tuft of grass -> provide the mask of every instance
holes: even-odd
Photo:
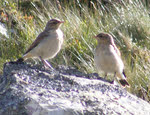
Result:
[[[131,86],[128,91],[146,100],[146,101],[150,101],[150,69],[149,71],[150,63],[150,25],[149,10],[148,12],[149,3],[145,0],[144,4],[143,4],[137,0],[131,0],[130,3],[123,2],[119,3],[105,3],[94,0],[87,3],[82,1],[76,0],[67,2],[66,0],[60,1],[52,1],[54,2],[46,1],[27,1],[30,7],[25,11],[26,1],[22,1],[18,2],[5,0],[5,2],[0,0],[1,6],[1,14],[7,14],[2,16],[1,17],[7,26],[8,30],[9,38],[5,37],[0,41],[0,69],[2,72],[2,67],[4,62],[15,60],[22,55],[36,37],[43,29],[47,21],[51,18],[58,18],[65,21],[61,28],[64,33],[64,37],[65,41],[61,51],[55,58],[50,61],[55,68],[59,64],[63,64],[69,66],[74,66],[80,70],[86,73],[96,72],[94,65],[93,56],[93,52],[96,45],[96,40],[92,37],[101,32],[107,32],[113,35],[115,42],[120,50],[122,54],[122,58],[125,64],[125,71],[127,75],[129,82]],[[102,72],[98,73],[103,76]],[[13,32],[10,30],[13,29]]]

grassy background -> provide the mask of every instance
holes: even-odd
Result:
[[[0,45],[0,71],[2,74],[3,63],[10,61],[15,60],[23,54],[36,37],[43,29],[47,21],[51,18],[58,18],[65,21],[65,22],[61,27],[64,33],[65,42],[61,51],[54,59],[50,60],[51,64],[55,67],[59,64],[63,64],[69,66],[75,66],[80,70],[86,73],[96,72],[94,66],[93,55],[93,51],[96,46],[96,40],[92,37],[101,32],[107,32],[113,35],[115,42],[120,50],[122,54],[122,58],[125,64],[125,71],[127,75],[131,87],[127,90],[132,93],[140,97],[149,102],[150,102],[150,48],[150,7],[150,2],[147,0],[135,0],[125,3],[121,1],[112,3],[95,0],[75,0],[73,1],[65,0],[2,0],[0,2],[0,22],[5,23],[7,28],[9,37],[4,36],[0,35],[1,36]],[[103,76],[103,73],[98,73],[102,76]]]

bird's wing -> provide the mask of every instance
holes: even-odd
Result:
[[[115,48],[114,49],[118,55],[119,56],[121,57],[121,54],[119,50],[115,44],[113,44],[111,45]]]
[[[48,36],[49,35],[45,32],[43,32],[38,35],[38,36],[28,49],[25,53],[26,54],[29,52],[39,44],[44,38]]]

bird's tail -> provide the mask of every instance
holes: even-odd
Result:
[[[27,59],[33,57],[31,53],[26,53],[28,54],[25,54],[20,58],[15,62],[17,63],[21,63]]]
[[[16,64],[21,63],[24,61],[24,58],[19,58],[19,59],[15,61],[11,61],[8,63],[12,64]]]
[[[124,79],[120,79],[119,81],[123,87],[127,87],[125,86],[129,87],[129,83]]]
[[[130,86],[126,79],[127,78],[124,71],[123,70],[122,74],[118,75],[120,76],[120,80],[119,81],[122,86],[124,87],[128,86],[126,87],[130,87]]]
[[[24,58],[20,58],[15,62],[18,63],[22,63],[24,60]]]

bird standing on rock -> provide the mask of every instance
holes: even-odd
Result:
[[[60,19],[52,19],[48,21],[44,30],[44,31],[39,34],[35,40],[28,49],[25,53],[22,58],[19,59],[15,62],[21,62],[29,58],[39,58],[42,62],[45,65],[52,69],[53,69],[51,65],[47,62],[47,59],[50,59],[55,57],[60,50],[63,43],[63,32],[59,29],[61,28],[59,28],[62,23],[63,23],[65,22],[58,20]]]
[[[114,73],[114,79],[116,75],[120,78],[119,80],[122,86],[129,86],[128,82],[126,80],[126,76],[124,72],[124,66],[123,62],[121,58],[121,55],[119,50],[116,46],[114,42],[113,37],[109,34],[105,33],[101,33],[94,37],[97,39],[98,43],[97,47],[96,47],[94,55],[94,59],[95,65],[98,71],[100,71],[100,70],[104,72],[105,73],[105,77],[107,77],[107,73]]]

